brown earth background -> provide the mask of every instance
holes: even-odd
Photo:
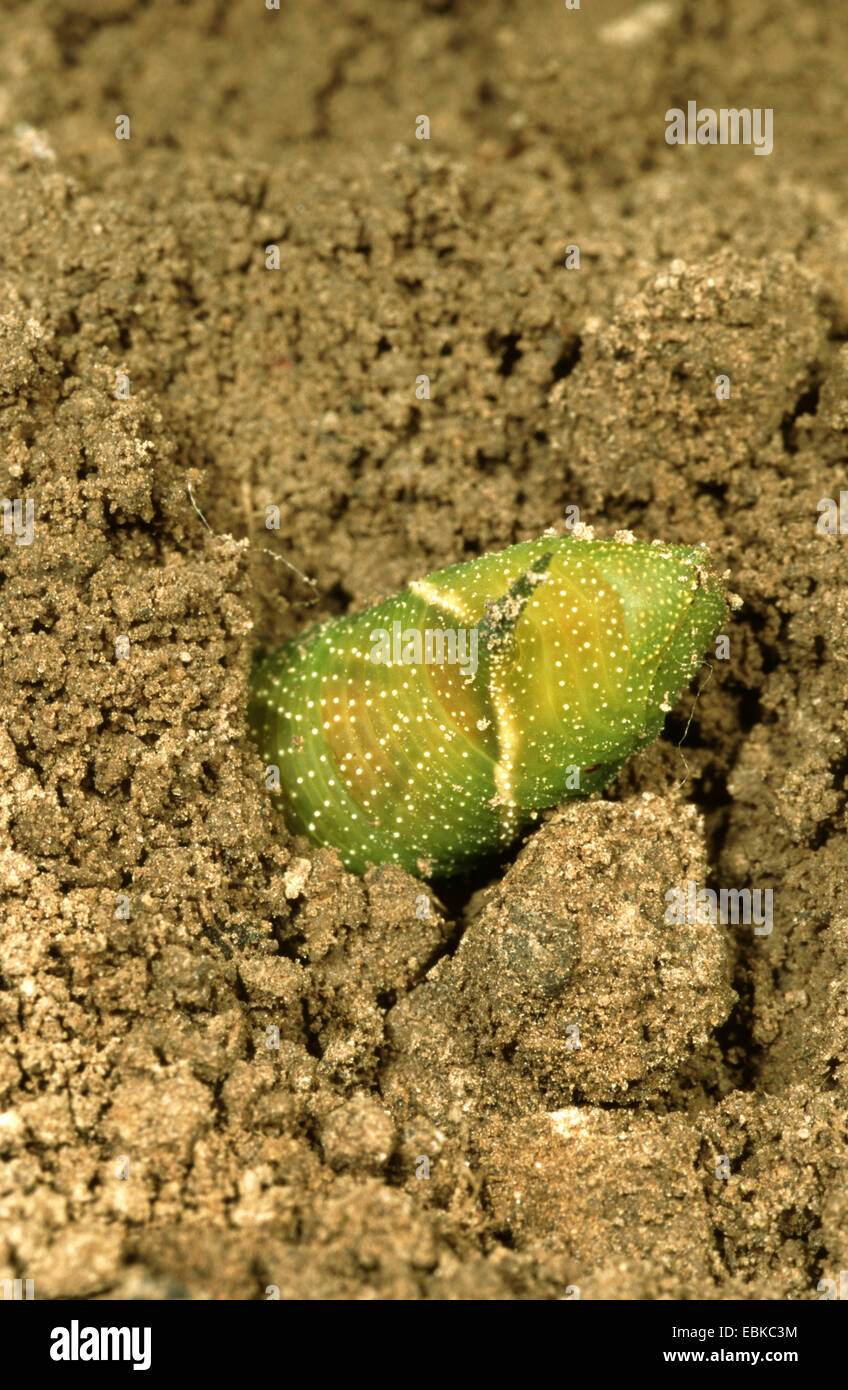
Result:
[[[0,1277],[33,1278],[37,1298],[569,1298],[808,1299],[847,1266],[846,535],[819,533],[817,503],[848,488],[848,35],[841,0],[669,0],[663,4],[469,0],[311,0],[267,12],[261,0],[28,0],[0,14],[0,397],[2,497],[34,501],[33,544],[2,535],[0,735]],[[601,799],[552,814],[517,854],[443,890],[391,868],[347,875],[333,852],[292,844],[269,803],[260,762],[244,731],[252,651],[395,591],[426,571],[560,527],[571,505],[599,532],[707,544],[744,604],[728,625],[729,659],[711,661],[669,719],[666,734]],[[774,109],[774,152],[665,144],[665,110],[687,104]],[[774,928],[665,926],[665,891],[691,879],[717,887],[774,889]]]

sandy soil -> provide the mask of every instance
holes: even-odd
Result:
[[[345,1298],[816,1298],[817,1282],[847,1268],[846,535],[820,533],[818,503],[848,488],[848,40],[840,0],[671,0],[653,8],[615,0],[572,12],[543,0],[316,0],[276,13],[248,0],[23,0],[0,14],[0,396],[2,497],[33,501],[33,534],[0,536],[0,890],[0,1277],[33,1277],[38,1297]],[[554,813],[517,853],[443,889],[389,868],[353,878],[331,853],[292,843],[271,808],[244,721],[251,654],[317,619],[377,600],[431,569],[539,534],[575,504],[598,531],[709,545],[745,604],[728,628],[729,654],[681,700],[662,739],[601,800]],[[665,144],[665,110],[688,103],[774,109],[774,152]],[[774,891],[773,929],[665,925],[665,888],[686,882]]]

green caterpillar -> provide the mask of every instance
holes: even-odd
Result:
[[[630,756],[658,735],[676,692],[687,683],[727,613],[721,584],[708,567],[705,549],[634,541],[628,532],[612,541],[547,536],[438,571],[364,613],[323,622],[255,661],[248,725],[265,762],[279,770],[279,795],[289,828],[320,845],[334,845],[348,869],[362,873],[369,863],[395,862],[424,877],[454,875],[482,855],[507,846],[540,810],[605,786]]]

